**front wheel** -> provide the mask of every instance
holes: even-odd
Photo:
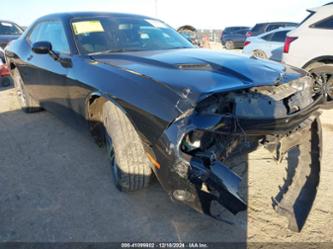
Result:
[[[13,69],[12,75],[14,82],[15,87],[19,103],[20,103],[21,108],[24,112],[29,113],[38,112],[43,110],[37,101],[34,100],[27,91],[25,86],[23,82],[17,69]]]
[[[127,192],[140,190],[148,186],[152,173],[150,166],[150,163],[147,157],[141,140],[135,129],[123,111],[111,102],[106,102],[103,107],[103,121],[105,129],[105,137],[108,156],[111,163],[112,172],[116,187],[121,191]]]

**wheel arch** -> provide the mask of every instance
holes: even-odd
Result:
[[[104,139],[104,127],[102,117],[102,112],[104,103],[108,101],[112,101],[114,103],[115,101],[107,97],[98,91],[90,93],[86,98],[85,103],[85,117],[88,122],[90,132],[96,142],[99,146],[103,146],[105,142]]]
[[[316,62],[319,62],[327,64],[333,64],[333,56],[329,55],[325,56],[320,56],[313,59],[309,61],[305,64],[304,64],[302,68],[305,68],[312,64]]]
[[[85,101],[85,117],[88,122],[90,132],[96,142],[99,146],[103,146],[105,142],[104,139],[104,134],[105,130],[103,122],[102,112],[103,110],[103,106],[107,101],[111,101],[115,105],[125,114],[139,135],[141,141],[145,144],[150,144],[141,133],[133,120],[126,110],[122,105],[118,103],[119,102],[110,96],[106,96],[100,92],[96,91],[88,95]]]
[[[105,145],[105,128],[103,122],[103,106],[107,101],[111,101],[115,105],[125,114],[130,121],[134,128],[137,132],[142,143],[145,151],[148,154],[152,157],[157,158],[153,150],[152,151],[152,146],[151,142],[146,139],[144,135],[140,132],[135,123],[126,110],[114,99],[110,97],[106,96],[99,92],[93,92],[86,97],[85,106],[85,115],[88,122],[90,132],[94,139],[97,144],[101,147]]]

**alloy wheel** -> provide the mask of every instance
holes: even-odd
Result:
[[[268,58],[265,52],[261,50],[256,50],[254,51],[253,52],[253,56],[259,58],[263,59],[267,59]]]
[[[325,97],[329,100],[333,100],[333,75],[325,73],[317,72],[312,72],[312,77],[314,78],[315,82],[313,90],[315,94],[316,94],[320,93],[325,95]]]

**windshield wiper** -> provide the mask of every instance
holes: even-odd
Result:
[[[98,55],[108,53],[117,52],[114,50],[104,50],[102,51],[95,52],[89,53],[88,54],[89,56]]]
[[[139,49],[127,49],[121,48],[119,49],[113,49],[101,51],[90,53],[87,55],[91,55],[94,56],[92,55],[108,54],[112,53],[127,52],[143,51],[145,50]]]
[[[180,46],[178,47],[174,47],[170,49],[180,49],[193,48],[193,47],[184,46]]]

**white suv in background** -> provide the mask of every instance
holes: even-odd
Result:
[[[307,70],[317,79],[316,81],[318,85],[318,91],[325,91],[329,100],[333,100],[333,22],[333,2],[320,7],[308,10],[310,14],[305,19],[296,29],[288,33],[285,41],[282,62]]]

